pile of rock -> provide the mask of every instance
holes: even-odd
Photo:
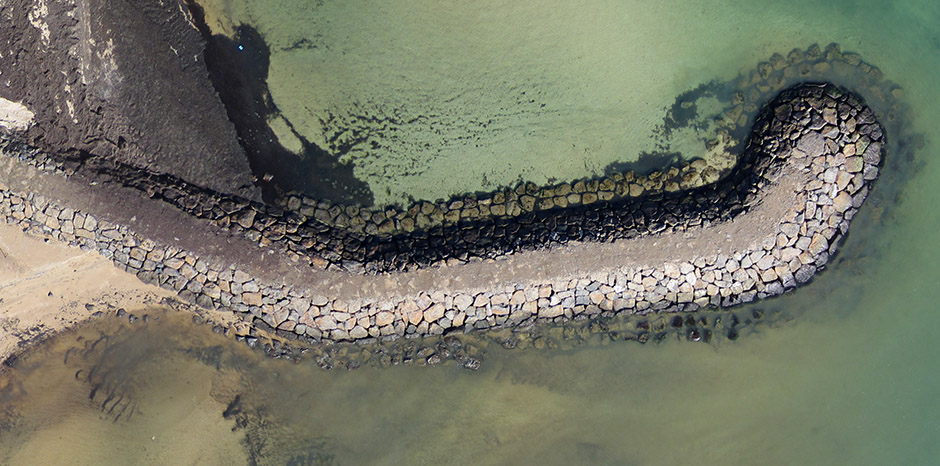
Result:
[[[85,162],[75,167],[21,147],[7,146],[3,153],[66,172],[90,168],[226,227],[252,235],[263,244],[281,244],[295,255],[312,249],[340,265],[360,258],[360,264],[432,264],[451,258],[467,260],[471,254],[486,257],[573,240],[620,240],[643,235],[662,235],[746,216],[750,207],[775,190],[777,177],[787,173],[809,173],[813,179],[792,197],[793,205],[772,234],[753,246],[727,255],[694,256],[663,264],[598,271],[589,276],[558,279],[543,283],[497,284],[482,290],[429,290],[404,299],[377,298],[346,301],[304,291],[299,285],[261,283],[237,267],[152,241],[124,226],[115,225],[32,194],[20,195],[0,185],[0,218],[54,238],[96,250],[141,279],[178,292],[180,296],[202,306],[229,308],[275,329],[315,340],[354,340],[440,334],[450,329],[490,328],[614,312],[640,313],[665,310],[692,310],[707,306],[726,306],[780,294],[806,281],[826,264],[878,174],[884,135],[871,110],[854,96],[829,85],[802,85],[783,93],[762,112],[739,164],[721,181],[689,190],[604,200],[579,205],[524,212],[509,218],[493,217],[388,236],[363,234],[321,221],[317,224],[291,213],[213,193],[174,179],[107,162]]]
[[[707,145],[714,155],[644,175],[628,171],[599,178],[584,179],[548,186],[538,186],[532,183],[524,183],[494,192],[467,195],[433,201],[420,201],[406,207],[388,206],[378,208],[338,205],[306,196],[300,193],[290,193],[280,200],[281,209],[299,214],[302,219],[312,219],[365,236],[392,236],[440,227],[445,228],[492,218],[501,219],[517,217],[535,212],[560,209],[689,190],[714,183],[729,173],[738,162],[737,158],[723,150],[740,143],[748,137],[747,131],[759,107],[769,101],[782,89],[800,82],[822,80],[834,72],[848,80],[855,81],[881,101],[885,101],[888,93],[895,98],[900,97],[901,89],[883,80],[882,72],[878,68],[863,61],[858,54],[842,52],[837,44],[833,43],[823,48],[815,43],[806,50],[794,49],[785,56],[776,53],[749,73],[741,76],[732,83],[736,91],[729,97],[720,101],[726,105],[718,120],[718,132]],[[388,270],[387,265],[379,264],[365,269],[376,271]],[[361,254],[350,254],[348,261],[362,262]]]
[[[534,212],[596,204],[600,202],[615,202],[628,198],[636,198],[663,193],[672,193],[714,183],[729,171],[731,167],[718,170],[702,158],[692,162],[643,175],[628,171],[604,177],[578,180],[573,182],[547,186],[539,186],[531,182],[521,183],[512,188],[481,194],[472,194],[450,199],[440,199],[434,202],[420,201],[405,208],[390,206],[378,209],[355,206],[335,206],[327,201],[321,201],[296,193],[285,196],[281,206],[286,210],[299,213],[303,218],[343,227],[360,234],[389,236],[437,227],[443,227],[490,218],[511,218]]]
[[[749,160],[735,160],[733,168],[719,158],[701,159],[646,176],[637,176],[632,172],[616,173],[606,177],[542,187],[529,183],[491,193],[428,202],[422,201],[403,209],[388,207],[380,209],[337,205],[296,195],[287,196],[281,208],[211,191],[176,178],[97,157],[86,160],[61,160],[21,146],[10,151],[29,154],[26,158],[38,166],[55,167],[67,174],[82,171],[91,178],[108,178],[136,188],[150,197],[161,199],[197,217],[244,236],[264,247],[277,246],[293,258],[320,269],[370,273],[402,271],[488,259],[574,241],[609,241],[697,227],[732,217],[744,209],[756,190],[749,179],[754,168]],[[880,79],[880,71],[851,53],[842,53],[834,43],[822,50],[817,44],[804,51],[795,48],[785,58],[778,53],[736,82],[739,91],[731,97],[729,108],[724,112],[719,136],[711,145],[730,144],[745,137],[738,133],[760,104],[787,83],[816,77],[836,68],[841,75],[856,75],[871,85],[865,90],[879,98],[901,91]]]

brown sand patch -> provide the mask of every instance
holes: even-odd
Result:
[[[31,236],[12,226],[0,225],[0,361],[32,341],[61,330],[91,317],[95,312],[106,310],[108,306],[123,307],[130,311],[143,308],[173,294],[165,290],[140,282],[135,276],[119,270],[95,251],[82,251],[59,242],[47,241]]]

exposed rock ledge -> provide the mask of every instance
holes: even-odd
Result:
[[[730,175],[707,187],[640,200],[639,209],[654,209],[654,217],[673,216],[667,228],[650,228],[649,214],[628,224],[622,222],[625,204],[610,204],[601,216],[600,231],[636,232],[639,225],[647,230],[641,235],[622,233],[605,242],[571,241],[563,245],[540,247],[489,260],[376,275],[312,269],[284,261],[288,234],[264,241],[259,249],[258,241],[191,214],[206,211],[207,202],[235,202],[165,175],[97,172],[91,176],[81,162],[57,160],[29,147],[7,141],[0,169],[0,219],[97,251],[146,282],[157,283],[202,306],[231,308],[258,326],[268,326],[312,340],[356,340],[442,333],[446,331],[526,324],[535,320],[564,319],[607,312],[639,313],[730,305],[778,295],[805,282],[826,265],[878,175],[883,149],[883,128],[858,97],[830,85],[805,84],[785,91],[763,109],[739,164]],[[271,224],[291,222],[291,215],[268,209]],[[180,194],[172,200],[155,194],[169,186]],[[570,214],[570,208],[547,211],[558,219]],[[207,209],[224,216],[229,209],[219,205]],[[710,211],[712,222],[700,221]],[[140,196],[141,189],[156,198]]]
[[[250,168],[243,149],[237,143],[235,130],[209,80],[203,56],[205,45],[178,2],[86,0],[72,1],[0,0],[0,76],[0,126],[4,126],[5,100],[28,108],[33,125],[20,129],[23,140],[47,151],[114,160],[177,176],[202,186],[250,197],[261,195],[252,184]],[[22,110],[16,120],[23,121]]]

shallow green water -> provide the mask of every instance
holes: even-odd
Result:
[[[885,172],[868,204],[863,207],[838,258],[809,286],[758,307],[781,311],[787,318],[733,340],[716,339],[710,345],[669,338],[659,345],[618,342],[569,350],[488,350],[482,369],[473,373],[450,365],[325,372],[312,365],[267,359],[200,326],[183,325],[168,317],[142,331],[123,330],[128,339],[105,357],[97,350],[63,365],[64,351],[85,344],[73,333],[17,363],[0,395],[0,418],[20,420],[0,435],[0,464],[194,463],[249,462],[245,445],[255,447],[259,463],[334,464],[900,464],[940,464],[940,373],[937,369],[940,289],[940,159],[940,81],[940,3],[924,0],[894,2],[659,2],[656,7],[610,2],[573,16],[563,5],[548,5],[532,20],[549,21],[551,14],[567,14],[573,27],[553,32],[580,46],[595,64],[602,59],[591,53],[622,51],[629,60],[612,60],[609,70],[584,72],[607,98],[622,91],[628,102],[612,118],[640,125],[656,121],[676,94],[712,79],[728,79],[773,53],[833,41],[859,53],[905,89],[904,101],[911,107],[912,128],[928,137],[905,163],[911,173]],[[369,2],[311,2],[312,12],[298,12],[292,2],[229,2],[233,17],[247,14],[263,32],[338,7],[388,16],[388,8],[371,12]],[[72,374],[95,365],[122,368],[106,371],[116,390],[137,404],[136,416],[119,420],[89,397],[90,385]],[[233,430],[239,416],[222,417],[235,394],[241,394],[246,427]],[[513,11],[514,2],[473,2],[481,12]],[[492,167],[487,159],[459,167],[469,175]],[[352,42],[373,37],[363,27],[344,30]],[[431,8],[424,2],[396,3],[418,9],[396,12],[402,17]],[[555,164],[545,177],[563,177],[579,172]],[[463,14],[463,5],[434,6]],[[619,73],[627,61],[641,71]],[[105,320],[88,334],[111,329]],[[568,90],[569,80],[549,83]],[[504,170],[511,178],[527,173]]]
[[[262,35],[270,51],[268,90],[281,116],[271,116],[270,124],[285,147],[300,150],[300,143],[289,129],[354,166],[353,174],[370,186],[377,204],[404,202],[410,197],[429,200],[514,184],[520,179],[540,183],[599,175],[612,164],[635,161],[642,152],[681,152],[687,159],[704,156],[705,146],[701,133],[681,131],[665,142],[659,137],[666,111],[679,95],[710,81],[728,81],[776,53],[834,41],[882,67],[889,78],[924,79],[930,75],[926,61],[939,42],[932,21],[938,7],[930,2],[740,2],[669,0],[652,5],[644,1],[604,0],[586,6],[557,0],[518,3],[499,0],[436,3],[417,0],[396,1],[202,0],[209,26],[217,33],[233,35],[240,24],[250,25]]]

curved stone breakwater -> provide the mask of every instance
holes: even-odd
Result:
[[[383,237],[363,242],[388,245],[371,254],[382,257],[392,251],[419,265],[430,252],[474,247],[485,256],[530,249],[502,260],[422,270],[435,276],[489,273],[486,286],[403,288],[399,295],[333,298],[329,289],[308,290],[297,284],[262,282],[234,265],[150,240],[139,233],[34,194],[21,195],[0,183],[0,218],[81,246],[95,249],[141,279],[177,291],[181,297],[208,308],[230,308],[245,315],[245,320],[310,339],[335,341],[440,334],[449,330],[520,325],[537,320],[566,319],[615,312],[640,313],[665,310],[693,310],[708,306],[727,306],[780,294],[807,281],[828,262],[878,174],[884,143],[883,129],[860,99],[832,85],[805,84],[785,91],[763,109],[737,167],[719,182],[685,191],[519,215],[508,221],[466,222],[454,230]],[[218,224],[238,212],[236,231],[259,222],[269,225],[254,239],[266,246],[280,245],[293,254],[295,215],[249,203],[247,211],[234,200],[171,178],[96,160],[58,160],[11,142],[2,151],[36,168],[74,174],[94,168],[100,181],[110,177]],[[522,281],[513,274],[527,260],[539,267],[573,259],[589,260],[582,272],[567,276],[533,275]],[[375,276],[374,280],[407,280],[412,272]],[[545,247],[570,240],[566,246]]]

